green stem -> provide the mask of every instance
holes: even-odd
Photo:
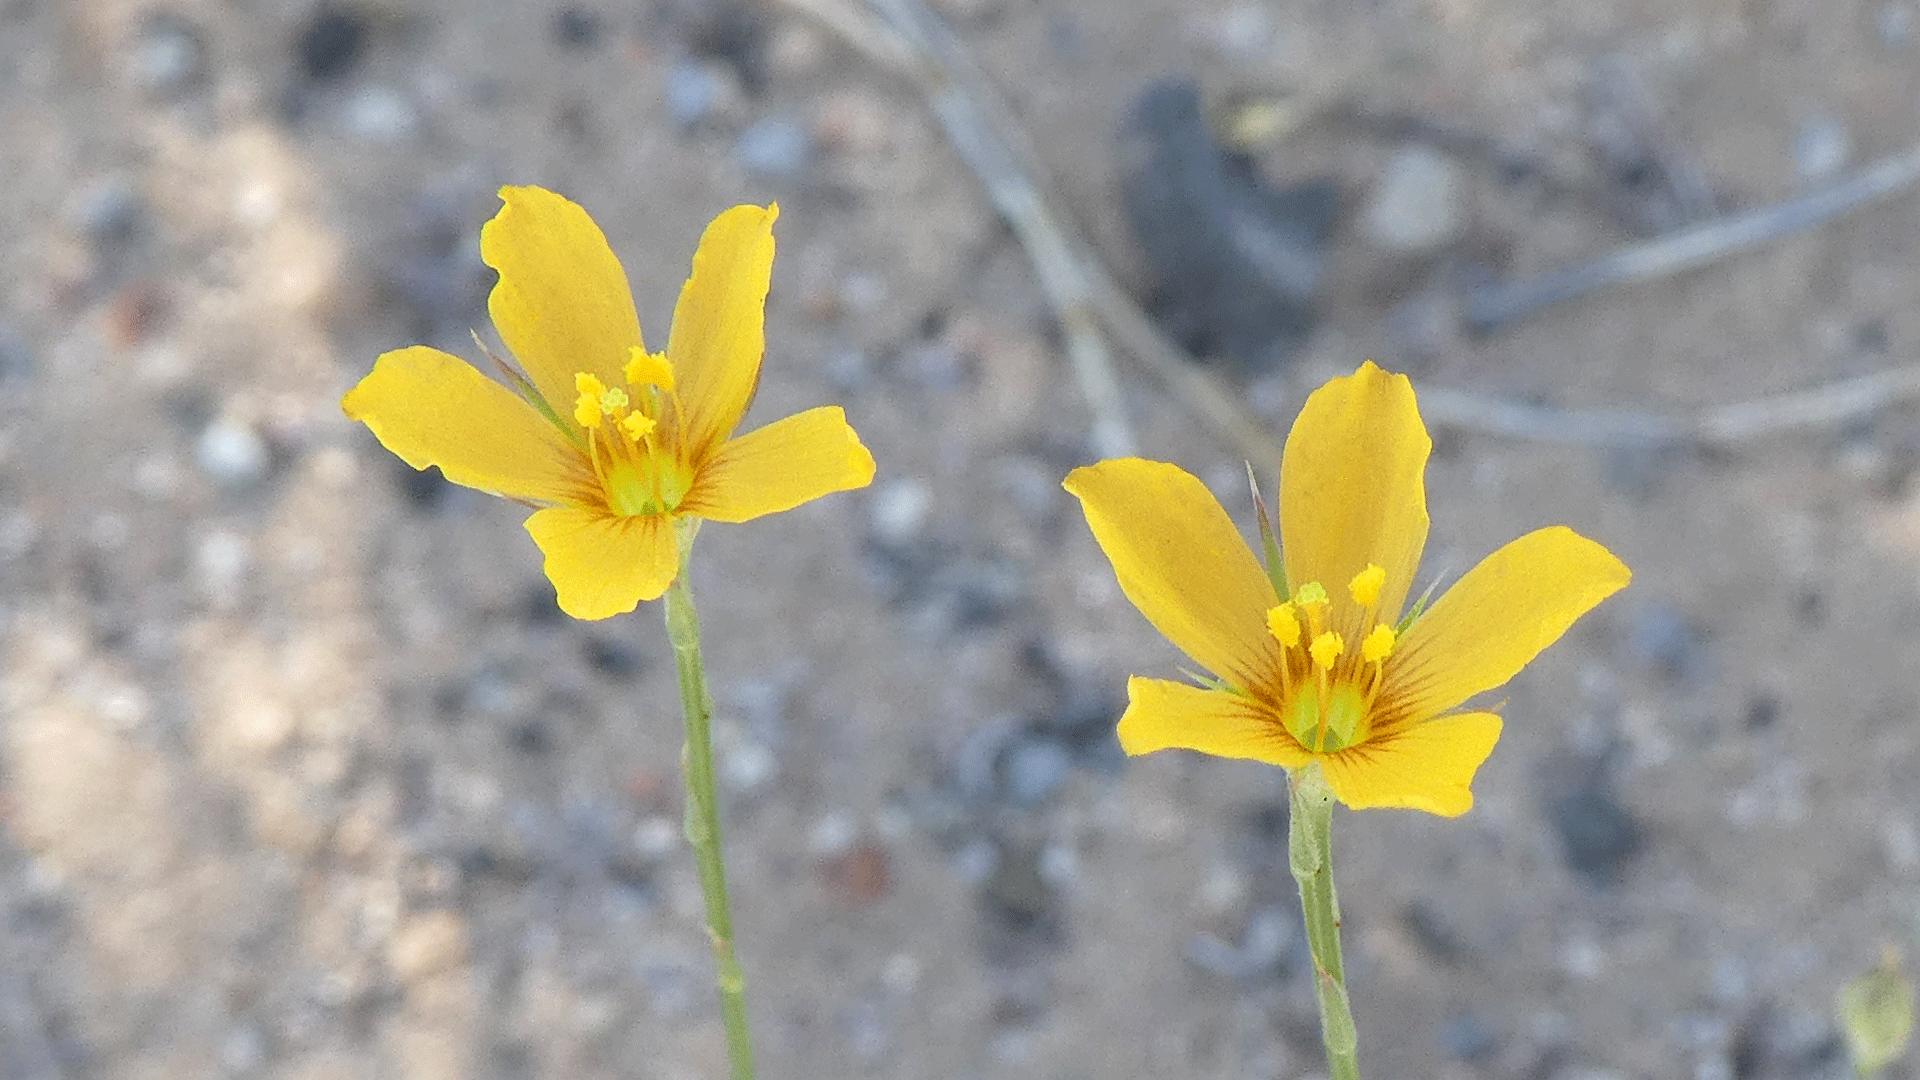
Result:
[[[1357,1033],[1349,1004],[1340,939],[1340,917],[1331,869],[1331,823],[1333,796],[1316,761],[1289,773],[1290,808],[1289,863],[1300,890],[1306,934],[1313,960],[1330,1080],[1358,1080]]]
[[[705,902],[708,927],[716,961],[718,989],[733,1080],[753,1080],[752,1047],[745,1006],[744,973],[735,951],[727,890],[711,734],[712,702],[705,678],[698,618],[692,598],[688,570],[692,545],[699,524],[698,519],[681,519],[675,526],[681,561],[678,573],[664,596],[665,620],[675,656],[685,721],[686,740],[683,752],[686,806],[684,832],[694,851]]]

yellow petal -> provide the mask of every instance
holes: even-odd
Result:
[[[679,509],[681,513],[721,522],[740,522],[789,509],[829,493],[863,487],[872,481],[876,464],[839,407],[820,407],[791,416],[729,441],[705,463]]]
[[[1287,440],[1281,469],[1279,514],[1284,558],[1291,587],[1317,581],[1330,590],[1340,590],[1373,564],[1386,571],[1378,597],[1379,621],[1396,622],[1420,560],[1428,528],[1423,473],[1432,443],[1420,418],[1412,386],[1405,376],[1387,373],[1368,361],[1352,376],[1331,380],[1308,397]],[[1348,619],[1336,615],[1336,625],[1353,634],[1365,633],[1356,613]]]
[[[1602,546],[1566,528],[1557,526],[1534,531],[1503,546],[1461,578],[1399,638],[1389,663],[1386,707],[1394,714],[1416,720],[1455,707],[1475,694],[1504,684],[1591,608],[1629,582],[1629,569]]]
[[[572,507],[541,510],[526,520],[525,527],[545,555],[545,572],[555,587],[560,608],[573,619],[596,620],[632,611],[639,602],[658,598],[672,582],[680,566],[671,517],[664,515],[621,517]]]
[[[564,416],[575,399],[575,373],[590,372],[610,387],[624,384],[623,369],[631,348],[644,346],[626,274],[600,229],[582,207],[550,191],[535,187],[502,187],[503,209],[481,229],[481,258],[500,275],[488,301],[492,319],[503,341],[550,405]]]
[[[429,347],[414,346],[382,354],[371,372],[341,400],[347,416],[366,424],[385,447],[419,470],[435,464],[451,482],[512,498],[547,503],[590,503],[598,490],[584,456],[553,425],[513,393],[454,356]]]
[[[694,257],[691,274],[676,304],[667,352],[676,377],[682,414],[680,444],[688,460],[698,463],[737,427],[756,391],[764,345],[764,307],[774,255],[772,228],[778,208],[742,205],[723,212],[707,228]]]
[[[1137,676],[1129,678],[1129,704],[1118,725],[1118,736],[1125,752],[1133,756],[1171,748],[1189,749],[1221,757],[1256,760],[1288,768],[1303,765],[1309,756],[1269,709],[1241,695]]]
[[[1273,586],[1222,507],[1200,481],[1173,465],[1132,458],[1106,461],[1072,471],[1063,486],[1080,500],[1094,536],[1111,562],[1124,594],[1163,635],[1209,672],[1244,690],[1276,692],[1279,646],[1267,628],[1266,613],[1276,602]]]
[[[1350,749],[1320,758],[1329,784],[1338,800],[1352,809],[1409,808],[1449,817],[1466,813],[1474,803],[1470,785],[1477,770],[1491,752],[1502,730],[1501,718],[1492,713],[1479,712],[1438,717]]]

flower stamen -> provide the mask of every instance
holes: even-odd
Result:
[[[1369,612],[1377,604],[1385,583],[1386,575],[1382,567],[1369,563],[1365,569],[1351,579],[1349,586],[1349,591],[1354,601]]]

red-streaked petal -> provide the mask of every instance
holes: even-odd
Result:
[[[1340,802],[1353,809],[1406,808],[1451,817],[1466,813],[1473,805],[1471,781],[1496,744],[1503,725],[1498,715],[1480,712],[1438,717],[1320,759],[1329,785]]]
[[[655,599],[664,593],[678,572],[680,560],[671,517],[664,515],[623,517],[573,508],[555,508],[538,511],[525,522],[526,529],[545,555],[545,572],[556,589],[561,610],[575,619],[596,620],[632,611],[640,602]]]
[[[743,205],[724,211],[708,226],[695,253],[691,272],[675,308],[666,355],[674,369],[681,412],[678,424],[679,442],[685,459],[698,464],[737,428],[756,392],[764,346],[764,311],[775,248],[772,229],[778,208]]]
[[[451,482],[511,498],[542,503],[573,504],[591,501],[598,489],[584,455],[533,407],[459,358],[424,345],[383,353],[370,373],[341,400],[347,416],[367,425],[384,446],[418,470],[436,465]]]
[[[1387,575],[1377,601],[1380,621],[1394,624],[1417,571],[1429,525],[1425,502],[1424,471],[1432,444],[1419,415],[1412,385],[1405,376],[1386,373],[1369,360],[1352,376],[1331,380],[1309,396],[1293,426],[1284,451],[1280,484],[1280,532],[1289,585],[1296,589],[1310,580],[1325,586],[1337,610],[1353,610],[1348,584],[1370,564],[1381,566]],[[1339,621],[1345,633],[1365,633],[1356,615]]]
[[[1559,525],[1527,534],[1500,548],[1459,580],[1401,636],[1390,659],[1383,704],[1395,715],[1417,720],[1456,707],[1474,695],[1504,684],[1589,610],[1630,581],[1629,568],[1599,544]]]
[[[1265,612],[1276,603],[1273,586],[1222,507],[1201,482],[1174,465],[1133,458],[1106,461],[1072,471],[1063,485],[1080,500],[1093,534],[1110,561],[1125,595],[1161,633],[1202,667],[1239,688],[1270,694],[1278,673],[1279,647],[1267,627]]]
[[[1189,749],[1221,757],[1256,760],[1287,768],[1299,767],[1310,758],[1268,708],[1240,695],[1168,681],[1135,676],[1128,682],[1129,704],[1118,725],[1118,736],[1126,754],[1138,755],[1171,748]]]
[[[488,306],[499,335],[551,407],[561,417],[571,417],[577,372],[591,372],[610,388],[624,385],[623,367],[633,346],[644,347],[627,276],[599,227],[583,208],[559,195],[537,187],[502,187],[503,208],[481,230],[482,259],[500,274]]]
[[[866,486],[874,476],[875,462],[838,407],[820,407],[780,420],[724,444],[703,466],[690,492],[679,508],[680,513],[723,522],[742,522],[768,514],[785,511],[824,495]]]

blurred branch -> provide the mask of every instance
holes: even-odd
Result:
[[[1074,371],[1095,418],[1094,448],[1101,457],[1126,456],[1137,452],[1102,328],[1189,408],[1251,461],[1278,460],[1279,445],[1262,424],[1213,376],[1200,369],[1137,308],[1100,261],[1066,223],[1030,142],[961,42],[918,0],[779,0],[835,31],[860,52],[913,79],[953,144],[1024,245],[1061,326]]]
[[[1062,326],[1075,371],[1095,419],[1094,446],[1101,456],[1125,456],[1135,445],[1101,330],[1250,462],[1278,462],[1281,444],[1227,387],[1163,334],[1118,284],[1097,254],[1068,227],[1030,143],[966,48],[919,0],[778,0],[832,30],[857,50],[915,82],[955,146],[1022,241]],[[1728,445],[1803,428],[1845,422],[1920,396],[1920,364],[1681,415],[1559,409],[1425,385],[1420,391],[1421,410],[1434,425],[1504,437],[1589,446],[1668,444]],[[1854,207],[1895,193],[1920,181],[1920,146],[1829,188],[1766,209],[1724,218],[1532,281],[1479,289],[1469,299],[1469,320],[1480,329],[1493,328],[1549,304],[1619,283],[1670,274],[1805,228]]]
[[[1920,365],[1908,365],[1811,388],[1713,407],[1682,415],[1663,415],[1640,412],[1570,410],[1483,397],[1455,390],[1425,385],[1418,393],[1423,416],[1436,425],[1521,439],[1607,447],[1670,444],[1728,446],[1799,429],[1827,426],[1864,417],[1895,403],[1920,398]]]
[[[1899,155],[1884,159],[1829,187],[1767,207],[1714,220],[1646,242],[1628,246],[1606,256],[1522,282],[1478,287],[1467,298],[1468,325],[1477,332],[1488,332],[1551,305],[1615,285],[1668,276],[1771,241],[1819,223],[1844,212],[1906,190],[1920,180],[1920,149],[1920,145]]]

